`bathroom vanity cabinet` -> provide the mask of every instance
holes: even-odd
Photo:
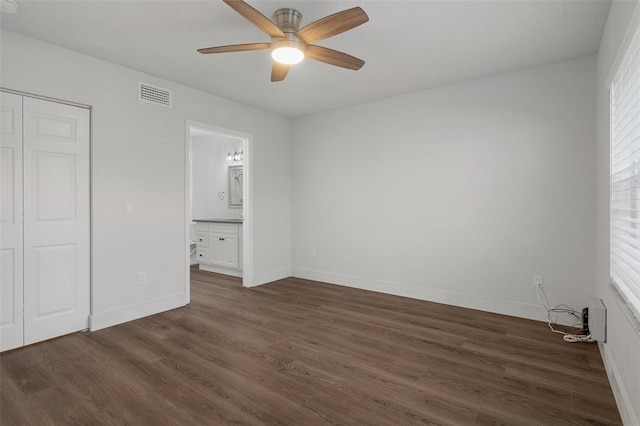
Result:
[[[200,269],[207,271],[230,275],[242,278],[242,224],[240,220],[236,219],[212,219],[210,220],[196,220],[195,231],[196,235],[196,255]]]

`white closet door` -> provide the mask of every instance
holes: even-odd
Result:
[[[0,330],[0,351],[12,349],[23,345],[23,248],[22,187],[22,96],[6,93],[0,93],[1,105],[0,169]]]
[[[89,154],[90,122],[89,113],[87,109],[24,97],[24,248],[24,345],[87,328],[89,312],[90,294]]]

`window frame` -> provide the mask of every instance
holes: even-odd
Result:
[[[626,129],[627,124],[631,125],[630,134],[640,127],[640,30],[638,25],[633,25],[634,30],[625,49],[618,53],[620,57],[612,71],[612,78],[608,79],[609,85],[609,154],[609,223],[610,243],[609,248],[610,282],[614,296],[636,329],[640,334],[640,270],[634,271],[631,262],[640,263],[640,131],[621,151],[630,151],[629,159],[631,166],[626,179],[614,180],[615,176],[626,169],[613,171],[619,158],[613,154],[617,143],[625,140],[622,132],[615,134],[618,117],[624,118],[621,122],[628,121],[620,130]],[[626,235],[627,239],[633,240],[634,245],[620,238],[620,230],[614,230],[620,221],[626,221],[630,230]],[[629,89],[636,87],[631,93],[619,93],[623,84]],[[629,187],[619,192],[619,186],[630,179]],[[625,254],[631,253],[626,262],[619,254],[621,251]],[[627,209],[620,209],[619,202],[627,202]],[[627,198],[617,199],[617,194],[624,194]],[[624,217],[616,212],[626,210]],[[614,196],[614,185],[618,191]],[[620,249],[626,245],[626,249]],[[619,277],[618,281],[613,277]]]

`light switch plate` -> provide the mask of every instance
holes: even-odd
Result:
[[[132,215],[133,213],[133,203],[129,201],[127,202],[125,202],[124,205],[123,209],[124,215]]]

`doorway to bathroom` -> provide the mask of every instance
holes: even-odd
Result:
[[[186,150],[186,199],[185,206],[187,251],[186,274],[188,302],[190,298],[190,271],[192,267],[206,271],[241,278],[243,287],[251,287],[252,255],[252,223],[250,166],[251,136],[235,131],[192,121],[187,121]]]

